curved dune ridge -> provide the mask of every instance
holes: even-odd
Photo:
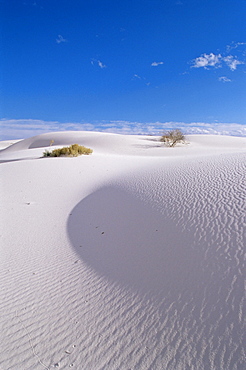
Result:
[[[84,132],[68,132],[41,135],[15,143],[0,152],[0,157],[3,180],[2,192],[0,277],[2,284],[0,292],[0,335],[1,341],[0,368],[7,369],[111,369],[203,370],[212,369],[242,370],[245,365],[244,340],[244,264],[246,184],[246,139],[242,138],[196,135],[188,137],[189,144],[167,149],[160,144],[157,137],[131,136]],[[50,140],[55,140],[56,147],[76,143],[90,147],[94,150],[93,155],[74,158],[40,158],[44,150],[49,148]]]

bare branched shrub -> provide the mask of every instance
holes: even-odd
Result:
[[[170,147],[174,147],[177,143],[182,142],[184,143],[185,141],[185,137],[181,130],[177,129],[169,131],[165,133],[164,133],[160,140],[160,141],[165,143],[166,145]]]
[[[74,144],[69,147],[62,147],[64,148],[55,149],[51,152],[50,153],[47,149],[44,153],[43,151],[43,157],[57,157],[64,156],[75,157],[81,155],[88,155],[92,153],[93,151],[92,149],[81,146],[77,144]]]

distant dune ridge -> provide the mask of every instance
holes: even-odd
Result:
[[[2,182],[1,191],[0,328],[0,368],[10,370],[68,368],[87,370],[119,369],[154,370],[205,370],[209,369],[240,370],[245,368],[244,337],[244,266],[246,183],[246,138],[238,137],[203,135],[189,135],[185,144],[179,144],[174,148],[165,148],[159,137],[71,131],[48,133],[15,142],[1,142],[0,158]],[[70,145],[76,143],[93,149],[92,155],[73,158],[42,158],[43,151]]]

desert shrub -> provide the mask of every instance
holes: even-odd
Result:
[[[51,152],[50,152],[47,150],[46,149],[43,153],[43,157],[47,157],[51,156]]]
[[[177,143],[181,142],[185,142],[185,137],[181,130],[177,129],[166,132],[166,133],[163,134],[160,140],[162,142],[168,146],[170,147],[174,147]]]
[[[92,149],[81,146],[77,144],[74,144],[68,147],[65,147],[57,149],[54,149],[54,150],[50,152],[47,150],[44,151],[46,152],[43,152],[43,157],[55,157],[66,156],[75,157],[81,155],[88,155],[92,153],[93,151]]]

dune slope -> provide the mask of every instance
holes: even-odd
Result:
[[[242,138],[203,136],[190,136],[188,145],[181,145],[176,148],[164,148],[155,137],[131,136],[83,132],[47,134],[21,141],[0,151],[2,182],[1,190],[2,206],[1,214],[0,307],[1,344],[0,365],[3,369],[98,369],[231,369],[244,369],[243,337],[245,330],[243,318],[244,290],[243,286],[244,272],[243,250],[245,233],[245,203],[246,199],[245,178],[246,140]],[[93,155],[75,158],[40,158],[44,149],[49,148],[50,140],[54,140],[56,146],[77,143],[93,148]]]

